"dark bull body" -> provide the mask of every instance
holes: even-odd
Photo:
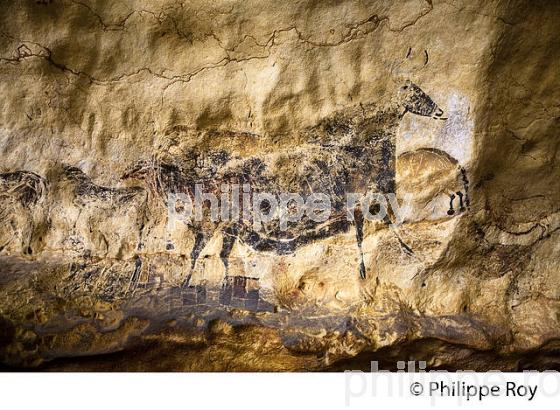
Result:
[[[254,230],[251,223],[241,218],[218,222],[210,222],[208,208],[205,219],[189,223],[195,233],[195,240],[191,254],[193,269],[200,253],[217,228],[223,233],[223,243],[220,256],[225,266],[227,277],[228,259],[236,240],[241,240],[256,250],[287,254],[294,252],[297,248],[313,241],[347,231],[353,226],[356,231],[356,239],[361,252],[364,217],[359,207],[353,209],[350,219],[345,208],[347,193],[395,193],[396,130],[400,121],[407,112],[418,115],[442,119],[443,111],[417,86],[408,81],[399,89],[397,102],[387,107],[379,107],[373,104],[361,105],[335,114],[323,120],[315,126],[302,131],[310,142],[293,151],[248,158],[231,158],[224,152],[215,153],[205,159],[202,166],[185,169],[173,164],[156,161],[140,161],[125,173],[124,178],[136,178],[144,180],[155,194],[167,202],[169,194],[187,194],[194,201],[195,185],[202,186],[204,191],[220,196],[220,186],[227,185],[249,186],[251,192],[267,192],[277,197],[282,193],[299,193],[303,199],[314,193],[326,194],[330,198],[331,210],[329,219],[325,222],[316,222],[305,216],[285,229],[281,229],[277,220],[265,223],[259,231]],[[360,276],[365,279],[366,273],[362,255],[359,270]]]

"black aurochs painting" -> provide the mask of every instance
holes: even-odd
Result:
[[[278,218],[266,223],[260,233],[251,228],[251,216],[243,220],[244,215],[238,211],[237,219],[212,223],[205,221],[191,222],[191,227],[197,233],[191,254],[191,261],[193,269],[201,251],[217,229],[221,229],[224,236],[220,256],[227,270],[229,254],[236,240],[241,240],[257,250],[288,254],[294,252],[300,245],[354,228],[358,245],[361,249],[364,217],[359,206],[348,210],[346,196],[350,193],[395,193],[396,128],[406,113],[444,120],[443,111],[421,88],[407,80],[400,88],[393,104],[380,106],[375,103],[363,104],[336,113],[322,120],[319,124],[301,131],[309,142],[295,151],[283,153],[281,171],[288,170],[291,174],[288,180],[284,174],[276,174],[269,169],[270,157],[231,158],[227,152],[215,152],[210,155],[202,168],[185,170],[172,163],[164,163],[154,160],[141,160],[125,173],[124,178],[133,178],[143,180],[166,202],[170,193],[184,193],[195,200],[195,185],[199,184],[204,191],[220,194],[220,185],[244,187],[247,192],[264,192],[276,195],[283,193],[297,193],[304,197],[317,193],[326,194],[332,208],[327,221],[316,222],[305,216],[287,229],[281,229]],[[362,259],[358,270],[361,277],[365,279],[365,268]],[[236,194],[240,198],[238,207],[243,208],[243,193],[238,190]],[[399,238],[400,243],[409,252],[413,251]],[[392,224],[388,214],[385,222]]]

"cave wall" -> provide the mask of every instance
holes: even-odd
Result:
[[[4,353],[4,363],[33,365],[80,351],[82,355],[124,350],[131,339],[140,344],[162,330],[130,319],[140,311],[154,322],[179,319],[176,309],[189,315],[183,327],[207,332],[183,343],[215,343],[225,351],[247,348],[248,340],[271,337],[282,351],[270,369],[326,368],[336,362],[394,347],[398,356],[413,354],[401,344],[437,340],[432,349],[417,348],[432,366],[465,364],[468,349],[505,356],[553,350],[558,336],[558,215],[559,43],[555,32],[560,10],[556,1],[236,1],[208,2],[69,0],[3,1],[0,10],[0,172],[0,263],[3,267],[1,314],[14,325],[14,335]],[[308,151],[309,143],[337,143],[365,128],[365,134],[395,137],[395,186],[398,199],[410,198],[397,234],[380,222],[365,221],[361,238],[351,228],[305,242],[288,254],[257,247],[240,237],[233,244],[225,267],[222,252],[231,232],[203,227],[198,231],[181,223],[170,226],[165,198],[169,190],[189,175],[215,175],[258,162],[287,190],[302,175],[295,171],[313,159],[325,161],[333,174],[343,162],[330,150]],[[443,111],[437,115],[393,114],[407,83],[420,88]],[[94,346],[75,343],[75,312],[95,324],[93,332],[114,332]],[[53,345],[41,325],[66,322],[65,346]],[[256,315],[255,329],[232,330],[229,323],[246,324],[240,311]],[[32,353],[25,351],[23,329],[33,332]],[[257,351],[249,349],[255,369],[266,367]],[[142,298],[156,290],[167,296],[151,304]],[[203,369],[217,358],[209,356],[187,369]],[[209,313],[192,313],[193,306],[210,304]],[[333,122],[353,132],[331,131]],[[375,176],[358,173],[366,185]],[[464,346],[466,351],[445,350],[449,346]],[[53,296],[66,302],[54,307]],[[508,360],[504,367],[516,366],[516,359]],[[472,367],[485,367],[473,358]],[[257,176],[257,167],[245,172]]]

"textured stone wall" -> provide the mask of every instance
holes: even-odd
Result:
[[[4,365],[62,368],[213,370],[279,370],[369,368],[369,360],[423,359],[433,368],[553,368],[559,335],[559,146],[560,46],[557,34],[560,6],[556,1],[409,0],[405,1],[206,1],[0,0],[0,356]],[[168,194],[192,194],[194,184],[199,182],[218,193],[220,183],[238,183],[275,193],[296,192],[395,192],[402,206],[403,223],[395,231],[384,221],[329,219],[326,226],[303,222],[281,233],[273,222],[257,232],[241,224],[221,223],[169,224]],[[59,362],[59,358],[117,352],[112,366],[104,358]]]

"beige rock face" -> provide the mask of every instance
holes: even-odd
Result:
[[[305,370],[369,368],[372,359],[391,369],[398,360],[426,360],[432,368],[483,369],[557,368],[560,333],[560,168],[560,78],[560,45],[557,34],[560,6],[556,1],[371,0],[207,1],[7,0],[0,9],[0,362],[8,368],[134,370]],[[398,200],[398,228],[379,220],[347,221],[343,210],[324,225],[291,224],[290,236],[271,240],[278,226],[267,222],[259,232],[221,222],[172,223],[167,200],[170,193],[193,194],[193,184],[200,181],[219,194],[220,184],[246,183],[269,192],[328,192],[334,199],[341,185],[356,192],[395,192]]]

